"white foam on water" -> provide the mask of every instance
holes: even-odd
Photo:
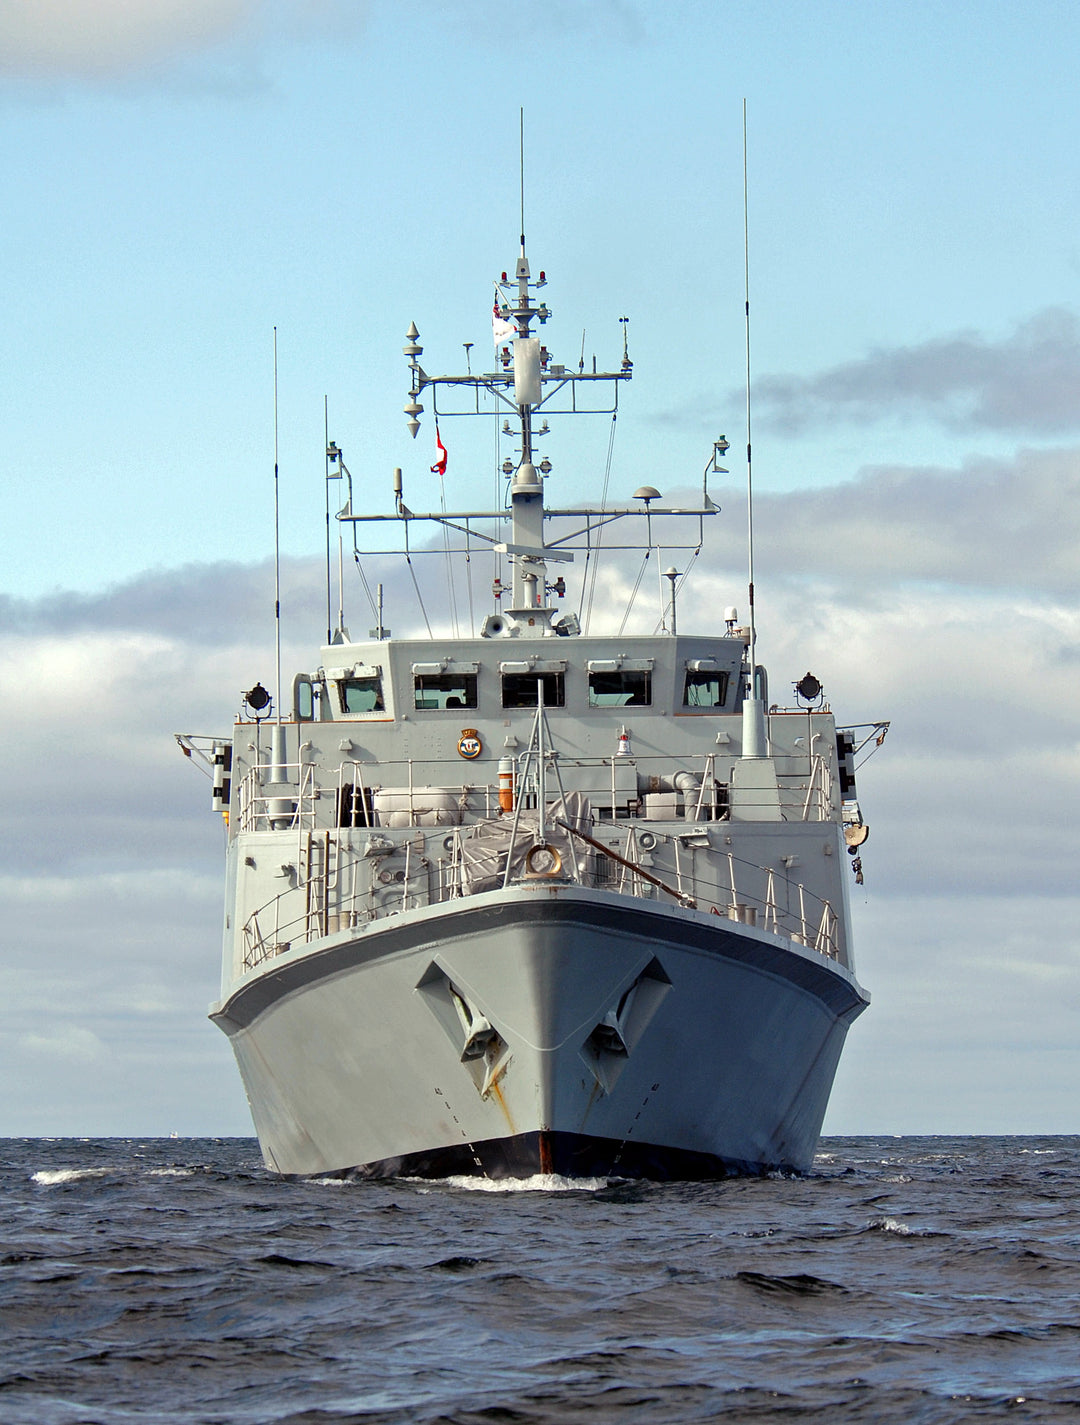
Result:
[[[48,1186],[63,1184],[77,1181],[82,1179],[106,1176],[112,1174],[114,1170],[110,1168],[89,1168],[85,1169],[73,1169],[41,1170],[31,1175],[31,1181],[39,1185]]]
[[[605,1177],[583,1178],[571,1178],[556,1174],[541,1174],[522,1179],[507,1178],[496,1180],[476,1176],[454,1175],[438,1180],[439,1185],[466,1191],[500,1193],[527,1192],[594,1192],[607,1187],[611,1180]],[[433,1187],[423,1186],[420,1191],[433,1191]],[[413,1182],[424,1183],[429,1180],[412,1179]]]
[[[903,1236],[912,1235],[912,1229],[904,1223],[894,1218],[887,1217],[880,1219],[875,1219],[868,1225],[878,1230]]]
[[[152,1177],[185,1177],[194,1175],[194,1169],[182,1167],[163,1167],[146,1170],[146,1175]]]

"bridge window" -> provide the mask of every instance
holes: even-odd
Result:
[[[729,679],[729,673],[720,671],[687,672],[686,677],[683,702],[685,707],[714,709],[723,707],[726,703]]]
[[[294,698],[294,715],[297,721],[310,721],[314,719],[315,713],[315,694],[311,679],[302,675],[298,675],[294,680],[293,690]]]
[[[385,710],[381,684],[381,675],[377,674],[373,676],[346,678],[339,681],[338,686],[342,711],[348,713],[381,712]]]
[[[473,673],[451,673],[440,674],[419,674],[414,676],[414,705],[417,710],[424,710],[465,708],[474,709],[478,707],[477,688],[477,675]]]
[[[651,706],[651,673],[647,671],[619,670],[615,671],[589,671],[589,707],[614,707]]]
[[[535,708],[538,703],[538,683],[542,682],[545,707],[565,707],[564,673],[530,672],[526,673],[503,673],[502,678],[502,707],[507,708]]]

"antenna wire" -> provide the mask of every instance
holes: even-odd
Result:
[[[275,559],[275,622],[277,721],[280,725],[283,721],[282,696],[280,547],[279,460],[278,377],[278,356],[277,329],[276,324],[273,329],[273,384],[274,406],[274,537]]]
[[[743,98],[743,173],[745,332],[746,366],[746,459],[747,481],[748,579],[748,592],[750,639],[749,650],[750,681],[749,698],[756,698],[756,634],[754,592],[754,547],[751,425],[751,369],[748,204],[747,119],[747,102]]]

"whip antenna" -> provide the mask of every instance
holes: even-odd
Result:
[[[745,312],[745,369],[747,502],[748,520],[748,601],[751,638],[749,652],[751,676],[751,698],[755,693],[756,654],[755,640],[753,509],[751,422],[751,370],[748,205],[747,118],[747,108],[745,98],[743,104],[744,274]]]
[[[275,621],[277,718],[278,724],[282,722],[281,624],[280,581],[280,521],[279,498],[279,443],[278,420],[278,371],[277,328],[275,324],[273,331],[273,379],[274,401],[274,535],[275,557]]]
[[[743,757],[759,758],[767,756],[767,740],[763,699],[758,697],[754,592],[753,492],[752,479],[750,305],[749,282],[748,190],[747,131],[747,105],[744,97],[743,105],[744,290],[745,298],[747,515],[748,547],[749,665],[749,683],[743,703]]]
[[[524,252],[525,242],[525,190],[524,167],[524,110],[523,105],[519,111],[519,164],[520,186],[520,237],[522,252]]]
[[[332,642],[331,609],[331,524],[330,501],[331,451],[328,432],[328,396],[324,393],[324,437],[325,459],[325,488],[326,552],[325,556],[327,645]]]

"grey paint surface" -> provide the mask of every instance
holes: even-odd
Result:
[[[456,914],[420,912],[254,975],[217,1012],[232,1040],[269,1165],[287,1173],[316,1173],[343,1169],[441,1146],[546,1129],[649,1142],[756,1164],[806,1167],[812,1155],[847,1024],[865,1006],[865,997],[844,969],[759,931],[725,926],[699,913],[659,908],[629,914],[622,897],[572,888],[538,887],[483,896]],[[649,965],[653,1000],[623,1053],[590,1052],[590,1036]],[[438,1006],[441,983],[448,981],[489,1024],[500,1042],[488,1061],[462,1062],[464,1029]]]

